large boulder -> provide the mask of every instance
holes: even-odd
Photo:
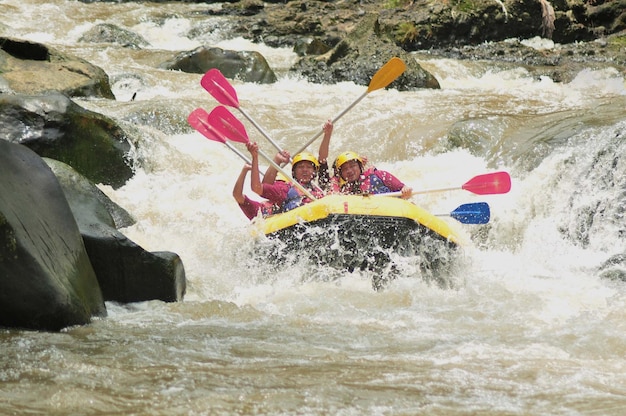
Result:
[[[92,265],[95,272],[105,300],[125,303],[152,300],[171,302],[182,300],[186,289],[185,271],[181,259],[177,254],[169,252],[149,252],[133,242],[116,229],[130,224],[132,220],[128,213],[112,201],[97,187],[66,164],[50,159],[45,159],[57,177],[63,189],[76,220]]]
[[[59,330],[68,326],[89,323],[93,316],[106,316],[106,310],[101,292],[77,225],[64,194],[55,176],[43,160],[27,147],[0,140],[0,326],[45,330]]]
[[[326,54],[319,56],[304,56],[290,69],[305,75],[311,82],[324,83],[335,83],[345,81],[351,81],[360,85],[368,85],[373,75],[392,57],[399,57],[404,61],[407,67],[404,73],[389,86],[401,90],[413,90],[421,88],[440,88],[439,83],[434,76],[422,68],[412,56],[391,41],[378,35],[378,14],[371,14],[362,19],[354,30]]]
[[[72,96],[97,97],[115,99],[110,87],[107,74],[100,68],[80,58],[65,54],[48,46],[28,41],[4,37],[0,37],[0,92],[9,93],[17,93],[33,95],[56,91]]]
[[[179,70],[184,72],[204,74],[210,69],[215,68],[219,69],[227,78],[236,79],[246,82],[253,82],[265,84],[276,82],[277,78],[275,74],[264,57],[259,52],[253,51],[236,51],[226,50],[215,47],[199,47],[194,50],[181,53],[169,61],[161,65],[164,69]]]
[[[110,23],[102,23],[94,26],[83,34],[78,40],[79,42],[100,43],[115,43],[127,48],[136,49],[140,49],[144,47],[150,46],[149,42],[140,35]]]
[[[106,184],[117,188],[123,185],[134,173],[128,157],[131,147],[124,131],[112,120],[102,115],[85,109],[79,106],[66,96],[58,93],[53,93],[46,95],[35,96],[19,95],[0,95],[0,129],[3,133],[2,139],[25,145],[41,156],[63,161],[71,166],[93,182]]]

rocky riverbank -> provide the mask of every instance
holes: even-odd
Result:
[[[584,67],[614,67],[624,74],[626,66],[626,2],[595,0],[502,0],[390,0],[386,1],[362,0],[267,2],[256,0],[243,0],[226,4],[219,10],[206,13],[230,17],[232,34],[274,46],[293,46],[303,57],[294,70],[301,71],[313,81],[324,82],[337,81],[356,77],[348,68],[356,63],[365,64],[360,58],[365,56],[369,58],[391,51],[402,58],[403,53],[415,53],[419,56],[442,57],[458,59],[485,60],[502,65],[521,65],[527,67],[538,76],[549,76],[555,81],[568,81]],[[353,43],[346,45],[348,35],[355,39]],[[367,33],[375,34],[376,42],[372,42]],[[343,59],[351,63],[342,66],[337,62]],[[524,42],[520,40],[538,38],[537,42]],[[384,59],[374,64],[379,67]],[[361,36],[355,36],[360,30]]]

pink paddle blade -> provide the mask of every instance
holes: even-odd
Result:
[[[225,143],[225,139],[217,134],[211,127],[209,123],[208,118],[209,114],[205,110],[201,108],[197,108],[189,114],[187,120],[190,125],[204,136],[209,139],[215,141]]]
[[[233,107],[238,108],[239,104],[236,92],[234,88],[217,68],[213,68],[206,72],[201,80],[201,84],[205,90],[206,90],[221,104]]]
[[[211,127],[216,131],[218,135],[227,139],[242,143],[248,143],[249,139],[244,125],[226,108],[222,106],[215,107],[208,116],[208,121]]]
[[[511,188],[511,182],[510,175],[506,172],[496,172],[487,174],[479,175],[471,179],[462,186],[462,189],[481,195],[496,194],[503,194],[509,192]]]

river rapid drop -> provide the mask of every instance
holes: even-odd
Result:
[[[109,75],[116,100],[76,99],[79,105],[112,117],[133,135],[136,175],[121,189],[100,188],[135,217],[138,223],[120,231],[149,251],[176,251],[183,260],[189,284],[183,303],[147,302],[125,305],[107,303],[109,317],[56,333],[0,330],[0,414],[56,414],[215,415],[219,414],[388,415],[539,415],[622,415],[626,409],[626,283],[603,277],[599,268],[610,256],[624,252],[624,218],[626,95],[623,71],[588,69],[566,84],[534,78],[523,68],[499,69],[488,63],[414,57],[441,82],[441,89],[404,92],[389,89],[372,92],[335,124],[330,157],[349,149],[365,154],[375,166],[390,171],[417,190],[459,186],[476,175],[504,169],[512,175],[512,191],[504,195],[478,196],[462,190],[414,196],[413,201],[434,213],[446,213],[463,203],[485,201],[491,205],[492,222],[482,227],[451,222],[470,243],[463,250],[462,263],[446,288],[422,277],[408,262],[401,275],[384,290],[375,292],[365,272],[340,272],[308,264],[304,259],[278,269],[255,256],[255,231],[232,198],[231,190],[243,162],[224,145],[208,140],[188,127],[186,117],[197,106],[210,111],[217,103],[199,84],[201,75],[159,69],[158,65],[177,53],[205,44],[227,49],[260,51],[279,75],[277,84],[261,85],[233,81],[242,107],[286,149],[295,149],[360,96],[367,87],[347,83],[314,85],[287,72],[295,53],[222,36],[223,20],[200,13],[217,5],[174,3],[85,3],[67,0],[6,0],[0,3],[4,35],[45,43],[102,67]],[[151,45],[138,51],[118,45],[77,42],[81,35],[98,23],[111,23],[142,35]],[[271,155],[273,147],[246,121],[250,137]]]

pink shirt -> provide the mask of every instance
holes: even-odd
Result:
[[[248,219],[252,220],[258,213],[260,209],[261,211],[264,204],[263,203],[249,199],[247,196],[244,196],[244,202],[239,205],[241,209]]]
[[[263,189],[262,193],[262,197],[277,205],[281,205],[287,197],[288,192],[291,187],[289,183],[282,181],[276,181],[272,184],[262,184]]]

